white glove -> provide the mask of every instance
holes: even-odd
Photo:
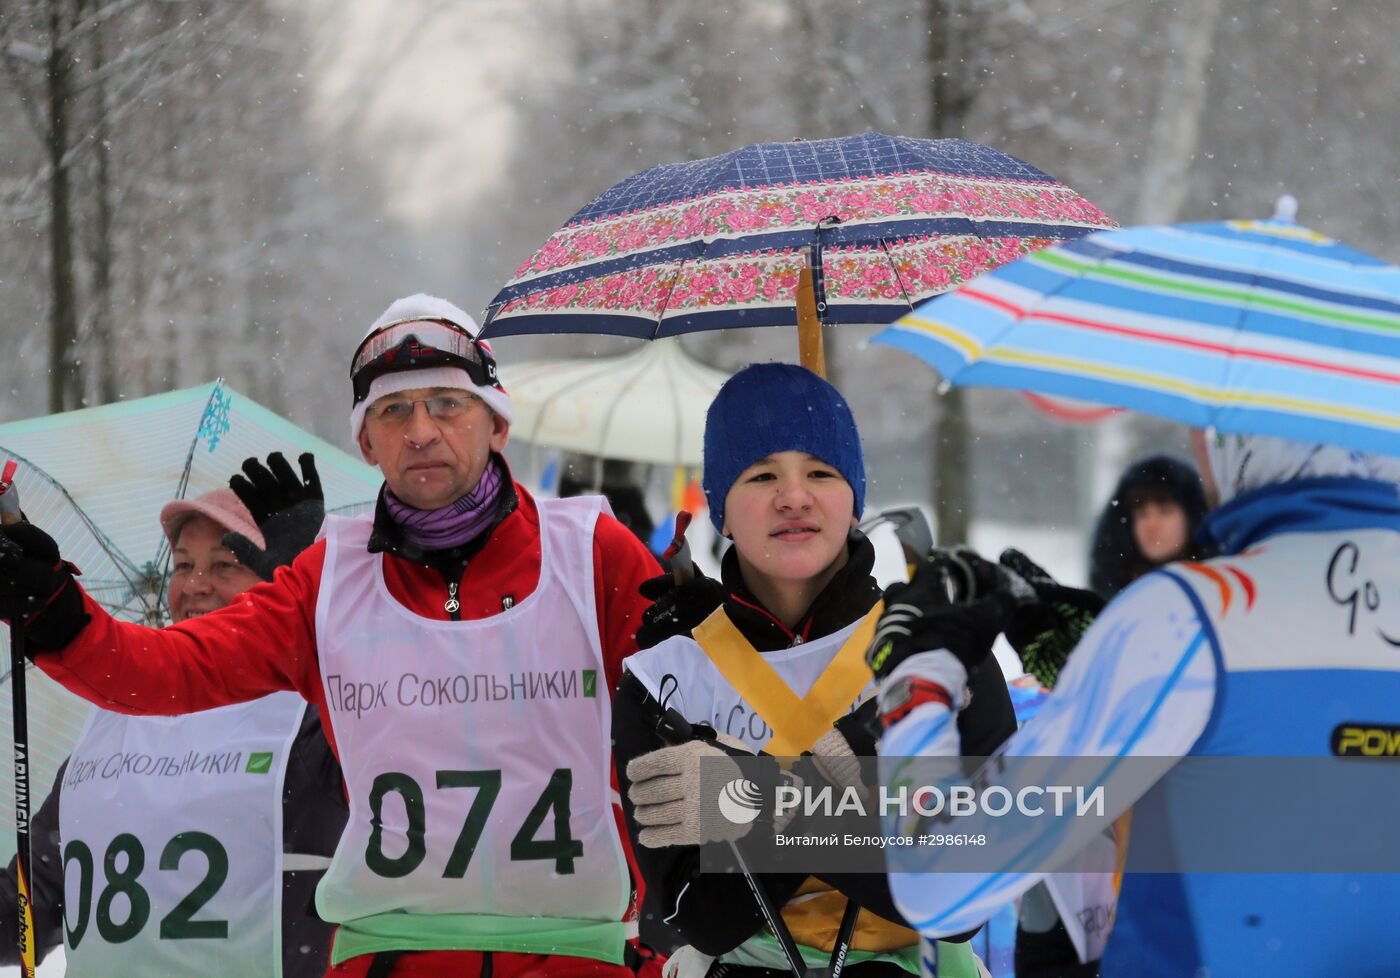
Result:
[[[670,955],[662,971],[663,978],[705,978],[716,958],[708,955],[689,945],[684,945]]]
[[[748,785],[738,764],[724,751],[703,740],[693,740],[674,746],[668,746],[637,758],[628,764],[629,798],[634,806],[634,818],[641,828],[638,839],[642,845],[652,848],[671,846],[695,846],[710,842],[737,840],[747,834],[753,821],[737,823],[722,815],[717,804],[701,807],[701,760],[707,763],[705,779],[712,785],[728,785],[738,781]],[[758,792],[755,784],[753,792],[745,792],[743,802]]]

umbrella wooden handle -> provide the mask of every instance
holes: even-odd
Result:
[[[805,267],[800,270],[796,298],[800,364],[823,378],[827,377],[826,372],[821,321],[817,312],[812,268]]]

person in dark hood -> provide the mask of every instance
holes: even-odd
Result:
[[[1170,455],[1160,454],[1144,458],[1128,466],[1096,523],[1090,557],[1090,588],[1108,600],[1144,574],[1171,561],[1205,557],[1192,538],[1208,507],[1199,474],[1190,463]]]

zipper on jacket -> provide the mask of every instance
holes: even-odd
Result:
[[[448,596],[443,606],[445,611],[449,616],[450,620],[461,621],[460,611],[461,605],[458,597],[461,580],[465,574],[468,561],[462,560],[457,567],[452,568],[442,565],[435,565],[442,578],[448,592]]]

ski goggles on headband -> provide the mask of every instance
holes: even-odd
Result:
[[[352,358],[351,373],[354,403],[358,404],[365,399],[374,380],[385,374],[423,367],[453,366],[464,369],[473,383],[481,387],[500,387],[496,364],[490,350],[463,328],[446,319],[415,318],[388,323],[373,332],[363,340]]]

